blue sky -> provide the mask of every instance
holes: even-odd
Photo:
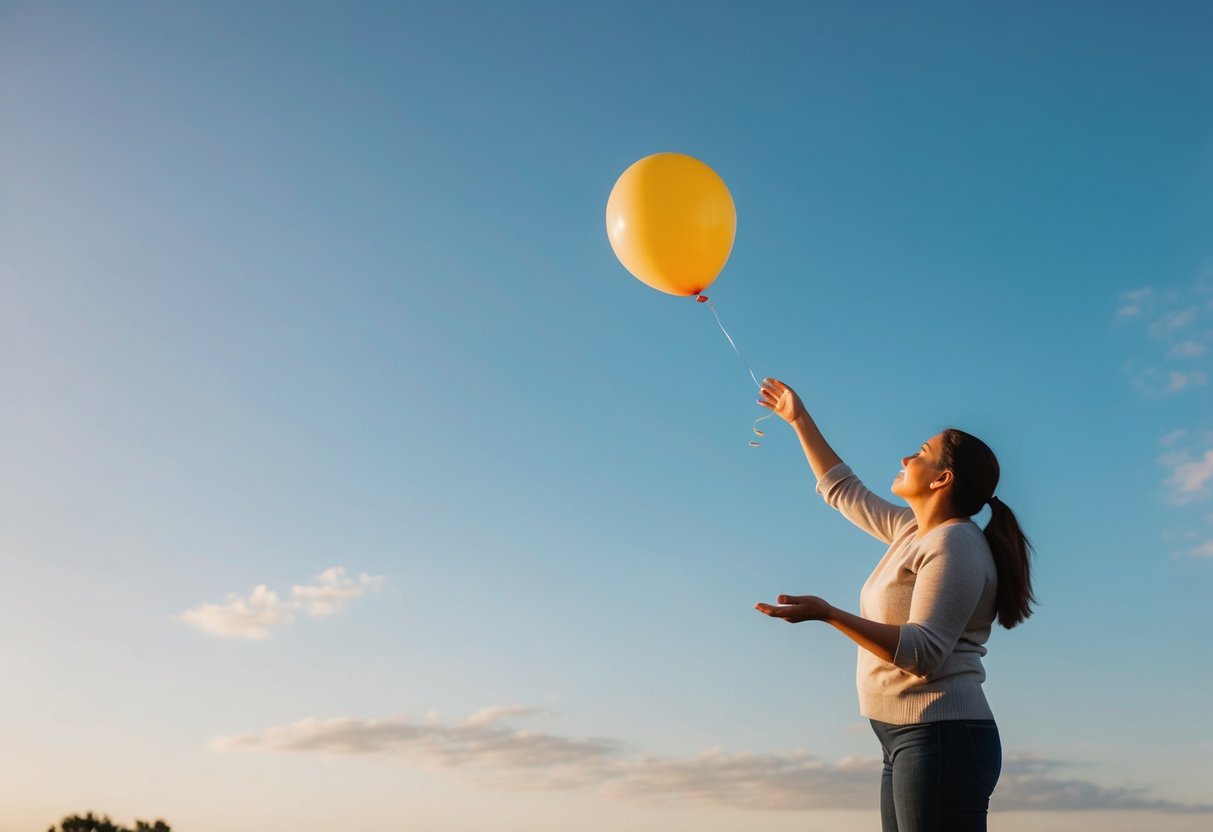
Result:
[[[991,829],[1192,829],[1208,824],[1210,592],[1213,587],[1213,209],[1213,16],[1206,4],[752,4],[112,4],[0,4],[0,286],[2,653],[9,683],[0,687],[0,830],[43,828],[66,813],[95,808],[125,822],[160,815],[180,829],[331,828],[338,819],[372,829],[616,829],[781,827],[790,820],[845,830],[873,825],[875,739],[856,711],[853,646],[828,627],[777,625],[750,608],[782,592],[814,593],[848,609],[882,550],[822,504],[791,432],[773,423],[760,449],[748,447],[755,389],[705,307],[646,288],[615,260],[602,224],[608,192],[627,165],[652,152],[681,151],[706,161],[728,182],[739,212],[736,246],[710,296],[755,371],[793,384],[840,453],[875,490],[887,489],[902,455],[948,424],[982,435],[1002,460],[1000,492],[1037,545],[1038,614],[990,640],[987,689],[1009,753]]]

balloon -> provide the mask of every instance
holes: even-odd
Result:
[[[716,279],[730,255],[736,231],[736,210],[726,184],[709,166],[690,156],[677,153],[657,153],[635,162],[619,177],[609,196],[606,212],[607,231],[614,253],[629,272],[651,287],[670,294],[682,296],[698,295]]]

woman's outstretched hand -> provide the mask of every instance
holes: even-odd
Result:
[[[777,379],[764,378],[759,389],[761,397],[757,400],[758,404],[769,409],[790,424],[794,423],[798,417],[807,413],[803,404],[793,389]]]
[[[814,620],[824,620],[833,608],[826,601],[816,596],[798,596],[780,595],[777,599],[777,605],[759,603],[755,605],[755,609],[772,618],[781,618],[790,623],[797,623]]]

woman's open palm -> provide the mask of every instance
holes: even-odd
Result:
[[[777,599],[777,605],[759,603],[755,605],[755,609],[772,618],[781,618],[790,623],[797,623],[814,620],[821,620],[827,616],[831,608],[829,604],[821,598],[816,596],[798,596],[780,595]]]

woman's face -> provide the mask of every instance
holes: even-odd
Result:
[[[937,434],[922,444],[916,453],[902,458],[901,462],[902,468],[892,483],[891,490],[896,495],[907,498],[928,494],[932,491],[930,484],[938,479],[942,469],[938,461],[942,438],[942,434]]]

